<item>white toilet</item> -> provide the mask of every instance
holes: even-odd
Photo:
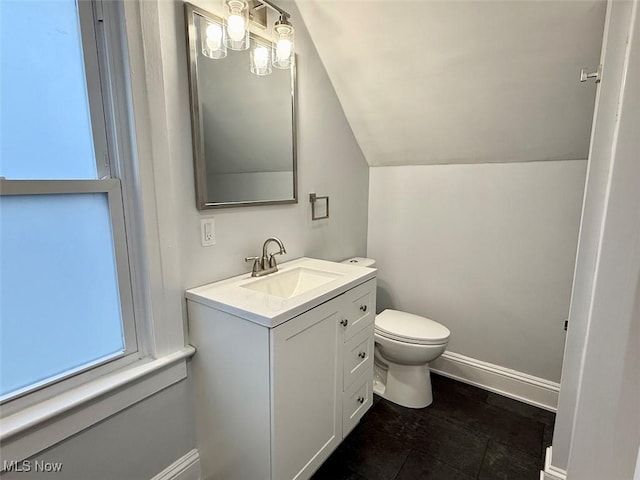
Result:
[[[433,400],[429,368],[428,364],[440,356],[446,349],[451,332],[444,326],[427,318],[395,310],[386,309],[375,317],[375,365],[374,392],[392,402],[410,408],[422,408],[431,404]],[[374,260],[360,257],[356,257],[343,262],[372,268],[376,265]]]

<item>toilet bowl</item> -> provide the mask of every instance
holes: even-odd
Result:
[[[423,408],[431,404],[433,400],[429,366],[428,364],[440,356],[446,349],[451,332],[444,326],[427,318],[400,311],[388,309],[375,316],[374,392],[391,402],[410,408]],[[375,267],[375,260],[357,257],[343,262],[369,267]]]
[[[375,349],[374,366],[375,370],[374,391],[385,399],[409,408],[423,408],[431,404],[433,400],[430,376],[429,363],[439,357],[446,349],[450,333],[448,329],[439,323],[423,317],[403,312],[387,309],[375,317]]]

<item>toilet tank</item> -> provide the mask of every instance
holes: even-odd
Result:
[[[361,257],[351,257],[353,258],[345,259],[340,263],[351,264],[365,267],[374,268],[375,268],[375,260],[369,258]]]

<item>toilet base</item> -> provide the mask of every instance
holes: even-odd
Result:
[[[376,362],[375,368],[376,370],[373,391],[383,398],[399,405],[410,408],[423,408],[429,406],[433,400],[430,372],[428,365],[401,365],[390,362],[385,367]]]

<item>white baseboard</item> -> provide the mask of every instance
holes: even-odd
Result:
[[[162,471],[152,478],[152,480],[200,480],[201,476],[200,460],[198,450],[194,449],[174,462]]]
[[[520,401],[529,404],[554,412],[556,412],[560,385],[554,382],[485,362],[452,352],[446,351],[442,356],[429,364],[431,371]]]
[[[552,455],[552,447],[547,447],[545,455],[545,459],[544,470],[540,472],[540,480],[566,480],[567,476],[566,471],[558,468],[551,465]]]

